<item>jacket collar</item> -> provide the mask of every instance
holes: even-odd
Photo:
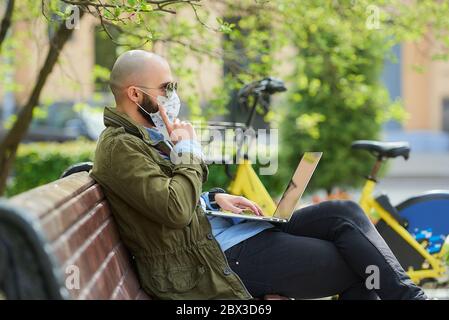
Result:
[[[131,134],[138,136],[143,139],[147,143],[153,146],[159,143],[161,140],[155,140],[150,136],[148,132],[144,126],[137,123],[130,117],[126,113],[120,112],[114,107],[105,107],[104,114],[104,125],[107,127],[111,126],[114,127],[124,127],[125,131]]]

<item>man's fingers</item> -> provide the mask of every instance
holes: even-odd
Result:
[[[262,209],[258,204],[254,202],[254,204],[257,208],[259,213],[259,215],[264,216],[263,210]]]
[[[243,209],[238,207],[231,204],[232,205],[230,205],[228,210],[232,211],[233,213],[240,214],[243,210]]]
[[[253,211],[255,215],[262,216],[264,215],[262,209],[254,202],[242,196],[236,196],[225,194],[216,194],[216,200],[218,204],[222,209],[231,211],[234,213],[239,214],[246,209]]]
[[[248,202],[248,207],[257,215],[263,215],[260,209],[257,204],[249,200],[247,200]]]
[[[258,207],[253,203],[251,206],[251,208],[254,212],[255,214],[261,216],[259,215],[263,215],[262,214]]]
[[[242,198],[238,203],[239,204],[246,207],[250,208],[256,215],[260,215],[259,211],[255,204],[251,201],[243,197]]]
[[[170,135],[173,130],[173,125],[168,118],[165,108],[161,105],[159,105],[159,110],[162,120],[163,120],[169,134]]]

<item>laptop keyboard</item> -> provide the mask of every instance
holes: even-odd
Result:
[[[238,214],[248,215],[252,215],[256,216],[256,214],[252,211],[248,209],[244,209],[241,213]],[[227,213],[231,213],[236,214],[232,212],[233,211],[223,210],[219,210],[222,212]]]

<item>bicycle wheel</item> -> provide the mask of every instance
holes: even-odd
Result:
[[[449,235],[449,190],[434,190],[408,199],[396,206],[400,216],[404,218],[408,221],[408,225],[407,229],[412,233],[416,230],[425,230],[430,228],[433,234],[441,234],[446,236]]]

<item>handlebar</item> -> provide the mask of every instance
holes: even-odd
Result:
[[[268,77],[263,79],[247,84],[239,90],[238,95],[241,98],[246,98],[252,94],[256,94],[261,93],[270,95],[278,92],[282,92],[287,90],[282,80],[272,77]]]
[[[245,128],[250,128],[252,124],[254,117],[257,105],[260,104],[266,113],[269,111],[270,99],[273,94],[286,91],[287,89],[283,81],[273,77],[267,77],[260,80],[252,82],[243,86],[237,93],[237,97],[239,105],[250,110],[248,117],[245,124]],[[229,165],[225,164],[225,171],[227,176],[232,179],[233,175],[231,172]],[[237,141],[237,152],[234,157],[238,158],[240,154],[242,141]],[[248,105],[250,97],[254,97],[251,107]],[[246,158],[246,155],[242,156]]]
[[[279,79],[272,77],[267,77],[260,80],[252,82],[243,86],[239,91],[237,95],[239,104],[245,108],[250,109],[250,113],[246,122],[246,126],[250,127],[252,123],[257,105],[260,104],[263,108],[266,113],[269,111],[270,99],[271,95],[278,92],[282,92],[287,90],[283,81]],[[248,104],[250,96],[254,96],[254,100],[253,105],[249,108]]]

